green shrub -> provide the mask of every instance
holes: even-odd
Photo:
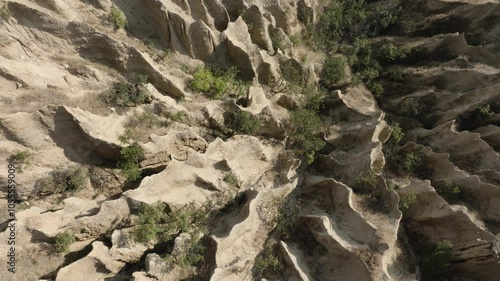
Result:
[[[59,233],[55,238],[55,243],[56,251],[60,253],[65,253],[69,252],[69,247],[75,242],[75,238],[71,233],[67,232],[62,232],[64,233]]]
[[[378,20],[380,25],[382,29],[387,29],[396,23],[398,19],[400,11],[399,9],[395,10],[396,9],[382,8],[384,7],[379,7],[376,9],[376,13],[379,20]]]
[[[7,6],[6,5],[1,8],[0,9],[0,18],[3,20],[7,20],[11,17],[11,13]]]
[[[483,106],[479,106],[474,112],[474,115],[475,119],[479,120],[488,121],[492,119],[495,115],[495,113],[491,110],[490,105],[481,105]]]
[[[37,182],[36,187],[36,194],[41,197],[48,196],[54,194],[62,194],[66,192],[76,192],[82,190],[86,185],[89,176],[88,171],[85,167],[79,166],[72,166],[74,167],[62,168],[52,171],[48,177]]]
[[[130,145],[121,149],[120,154],[120,159],[118,165],[122,170],[123,173],[129,181],[134,181],[140,178],[141,174],[140,163],[144,158],[144,150],[138,143],[134,143]]]
[[[315,33],[316,40],[328,49],[330,49],[337,45],[342,40],[349,41],[357,37],[364,26],[364,21],[366,20],[368,12],[367,6],[365,0],[341,0],[337,1],[332,1],[324,10],[320,17]]]
[[[233,173],[229,173],[224,176],[223,181],[227,183],[231,186],[237,187],[238,185],[239,187],[239,181],[237,177]]]
[[[21,171],[25,168],[30,166],[31,165],[31,161],[33,157],[33,153],[27,150],[23,150],[25,151],[17,151],[8,158],[9,162],[16,165],[19,170]]]
[[[281,70],[282,77],[285,81],[299,85],[302,85],[303,79],[302,71],[295,66],[292,60],[289,60],[280,66]]]
[[[316,136],[318,132],[323,126],[322,120],[320,118],[314,111],[307,109],[297,109],[291,113],[290,122],[291,130],[289,138],[293,147],[297,150],[298,154],[304,157],[307,164],[311,164],[315,158],[316,152],[322,149],[326,145],[324,140]]]
[[[127,20],[125,15],[117,6],[113,5],[111,8],[110,16],[115,26],[115,28],[119,29],[123,29],[127,24]]]
[[[313,9],[304,4],[301,4],[301,2],[299,2],[297,8],[297,17],[299,21],[306,25],[312,24],[314,12]]]
[[[235,68],[231,68],[227,71],[223,71],[219,69],[211,68],[213,69],[205,68],[198,68],[193,75],[193,80],[190,82],[189,86],[192,90],[209,94],[215,98],[221,98],[226,95],[230,91],[234,91],[238,96],[248,88],[248,84],[236,80],[236,76],[237,72]]]
[[[372,191],[376,188],[378,181],[379,181],[377,176],[370,168],[370,170],[362,172],[356,178],[356,182],[354,186],[354,190],[357,192],[364,193],[368,193]]]
[[[463,196],[463,189],[461,186],[453,184],[451,181],[448,180],[434,183],[436,192],[448,202],[450,203],[454,203],[459,201],[462,200]]]
[[[283,269],[283,265],[279,258],[275,255],[271,253],[266,253],[268,254],[262,255],[257,257],[255,261],[255,269],[258,276],[262,276],[265,272],[270,271],[277,272]]]
[[[387,73],[389,79],[396,82],[403,82],[404,80],[404,75],[400,68],[396,68],[389,70]]]
[[[385,63],[391,63],[397,60],[405,58],[406,56],[410,51],[408,48],[395,45],[394,43],[388,43],[381,47],[379,50],[378,57],[379,55],[379,60]]]
[[[175,113],[170,113],[168,114],[168,118],[176,122],[180,122],[185,118],[186,114],[184,111],[179,111]]]
[[[399,105],[398,112],[401,116],[410,117],[415,117],[421,114],[423,109],[423,105],[412,97],[406,97]]]
[[[453,259],[453,246],[451,242],[447,240],[444,240],[437,243],[432,247],[426,251],[420,261],[422,276],[424,280],[445,280],[448,272],[449,267],[452,263]]]
[[[303,88],[302,89],[302,94],[304,97],[304,105],[303,107],[308,110],[310,110],[314,112],[318,112],[321,108],[325,95],[325,91],[321,88],[315,85],[309,85]]]
[[[125,82],[115,83],[112,88],[108,93],[104,95],[104,101],[109,104],[114,106],[118,106],[129,107],[138,105],[142,104],[146,102],[147,96],[146,91],[144,87],[147,81],[147,76],[139,76],[132,82]]]
[[[187,268],[193,266],[199,266],[204,259],[204,254],[205,248],[202,244],[199,238],[197,233],[194,234],[192,234],[188,244],[185,247],[180,255],[175,258],[175,263],[179,265],[182,268]]]
[[[373,46],[368,40],[364,39],[356,39],[352,44],[348,45],[343,45],[340,50],[348,59],[349,64],[351,67],[355,77],[356,78],[368,84],[372,82],[374,79],[378,78],[382,69],[379,63],[375,57],[373,53]]]
[[[406,20],[400,21],[400,26],[403,33],[404,34],[408,34],[413,33],[416,29],[416,24],[413,20],[410,19]]]
[[[379,83],[378,83],[373,82],[368,84],[368,88],[375,98],[380,98],[383,94],[385,90],[384,90],[383,86]]]
[[[407,193],[400,197],[399,206],[400,210],[404,212],[410,208],[413,203],[415,203],[416,199],[416,194],[413,192],[407,192]]]
[[[181,233],[196,233],[205,229],[208,216],[210,211],[213,206],[211,202],[209,202],[198,208],[195,203],[191,203],[174,212],[167,213],[164,203],[159,202],[152,205],[145,204],[141,205],[138,214],[137,224],[133,232],[134,240],[140,242],[148,242],[154,240],[161,242],[166,242],[172,240],[177,235]]]
[[[344,69],[346,64],[345,60],[341,57],[328,57],[325,61],[322,69],[320,75],[321,78],[324,83],[329,86],[334,85],[340,82],[345,78],[345,74]]]
[[[290,44],[291,43],[287,40],[286,35],[275,32],[276,33],[271,34],[271,42],[274,50],[279,50],[277,49],[285,50],[291,47]]]
[[[239,133],[244,134],[253,135],[257,133],[261,125],[260,119],[252,114],[241,110],[235,110],[230,113],[229,124],[230,128]]]
[[[399,123],[395,123],[391,125],[392,132],[391,133],[391,140],[395,142],[395,143],[399,143],[404,137],[405,135],[400,126]]]
[[[404,171],[409,172],[414,172],[416,167],[422,160],[419,154],[420,153],[414,152],[403,153],[402,159],[401,166]]]

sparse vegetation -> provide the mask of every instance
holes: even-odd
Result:
[[[229,127],[236,132],[243,134],[253,135],[257,133],[261,125],[260,119],[252,114],[248,112],[240,110],[234,110],[229,113],[230,116],[229,121]]]
[[[116,5],[112,5],[110,15],[110,17],[115,26],[116,29],[124,29],[127,24],[127,20],[125,15]]]
[[[110,91],[103,96],[104,100],[107,104],[115,106],[130,107],[136,106],[145,103],[148,97],[145,89],[145,85],[147,82],[147,77],[140,75],[131,82],[123,82],[115,83]]]
[[[415,193],[410,191],[410,192],[405,193],[404,195],[400,195],[399,207],[401,211],[405,212],[406,211],[411,207],[411,205],[415,203],[416,199],[416,195]]]
[[[291,127],[289,140],[292,147],[296,150],[299,155],[303,156],[307,164],[311,164],[315,158],[316,152],[322,149],[326,144],[324,140],[317,135],[324,125],[320,117],[313,111],[308,109],[300,108],[291,113],[290,123]]]
[[[32,161],[33,155],[30,151],[26,150],[20,151],[21,150],[17,151],[8,158],[8,161],[13,164],[16,165],[19,170],[19,171],[23,171],[23,169],[30,166]]]
[[[134,181],[140,178],[141,174],[140,163],[144,157],[144,151],[142,147],[137,143],[133,143],[126,147],[121,149],[120,154],[120,159],[118,165],[126,177],[128,181]]]
[[[62,232],[64,233],[59,233],[55,238],[55,247],[57,252],[61,253],[65,253],[69,252],[69,248],[75,241],[75,236],[68,232]]]

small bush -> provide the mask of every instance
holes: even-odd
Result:
[[[7,20],[11,17],[11,13],[7,6],[6,5],[1,8],[0,9],[0,18],[3,20]]]
[[[409,209],[414,202],[415,204],[416,198],[416,194],[412,192],[407,192],[407,193],[400,197],[399,206],[400,210],[404,212],[405,211]]]
[[[298,2],[297,13],[297,17],[299,21],[306,25],[308,25],[312,23],[314,14],[313,9],[304,4],[301,4],[301,2]]]
[[[255,262],[255,269],[258,276],[262,276],[265,272],[270,271],[277,272],[283,269],[283,265],[280,260],[277,256],[271,253],[270,255],[269,253],[265,255],[258,256]]]
[[[495,115],[495,113],[491,110],[490,105],[481,105],[483,106],[479,106],[474,112],[474,115],[475,119],[484,121],[488,121],[492,119]]]
[[[137,225],[133,233],[134,240],[140,242],[148,242],[154,240],[161,242],[166,242],[171,240],[177,235],[181,233],[195,233],[205,229],[208,216],[213,206],[212,202],[207,202],[204,206],[198,207],[193,203],[188,204],[179,210],[175,212],[168,213],[165,211],[166,207],[163,203],[159,202],[152,205],[145,204],[141,205],[138,215]]]
[[[413,20],[407,19],[409,20],[404,20],[400,22],[400,26],[403,33],[404,34],[409,34],[415,32],[416,28],[417,27],[415,22]]]
[[[115,106],[131,107],[145,103],[147,99],[147,95],[144,86],[147,81],[147,77],[143,76],[139,76],[139,77],[135,79],[137,81],[129,82],[125,82],[115,83],[112,88],[108,93],[104,95],[104,101],[109,104]]]
[[[376,174],[370,169],[370,170],[360,173],[356,178],[356,182],[354,188],[356,192],[364,193],[368,193],[372,191],[376,188],[378,182],[378,178]]]
[[[437,243],[432,247],[426,251],[421,259],[420,263],[422,271],[422,277],[426,280],[445,280],[448,272],[449,267],[452,263],[453,259],[453,253],[452,244],[449,240],[444,240]]]
[[[342,81],[345,77],[344,69],[346,64],[345,60],[341,57],[328,57],[325,61],[323,67],[321,71],[320,76],[322,80],[326,85],[331,86],[336,84]]]
[[[125,15],[117,6],[113,5],[111,8],[111,10],[110,17],[114,24],[116,29],[123,29],[127,24],[127,20]]]
[[[290,60],[281,65],[281,69],[282,77],[285,81],[296,84],[297,85],[302,85],[303,76],[301,71],[302,70],[297,67],[296,67],[292,61],[293,60]]]
[[[69,252],[69,248],[75,241],[75,237],[71,234],[68,232],[62,232],[64,233],[59,233],[55,238],[55,243],[56,251],[60,253],[65,253]]]
[[[260,119],[252,114],[241,110],[236,110],[230,113],[230,117],[229,124],[230,128],[239,133],[253,135],[257,133],[261,125]]]
[[[399,107],[398,112],[401,116],[410,117],[415,117],[421,114],[423,109],[423,105],[417,101],[412,97],[407,97],[400,103]]]
[[[122,170],[123,174],[127,177],[127,180],[132,181],[139,179],[141,175],[140,162],[144,157],[144,150],[138,143],[134,143],[120,150],[120,159],[118,165]]]
[[[81,166],[73,166],[75,167],[64,168],[55,170],[51,172],[49,177],[41,180],[37,182],[36,187],[36,194],[40,197],[45,197],[54,194],[62,194],[66,192],[76,192],[82,190],[86,185],[88,181],[88,170]]]
[[[395,10],[396,9],[383,8],[379,7],[376,11],[377,16],[379,20],[378,20],[380,25],[382,29],[387,29],[396,23],[398,19],[400,11],[399,9]]]
[[[31,161],[33,157],[33,155],[30,151],[26,150],[22,151],[17,151],[8,158],[9,162],[16,165],[21,172],[25,167],[29,167],[31,165]]]
[[[391,125],[392,132],[391,133],[391,139],[394,143],[398,143],[403,139],[405,135],[400,126],[399,123],[393,123],[395,124]]]
[[[409,172],[414,172],[416,167],[422,160],[419,154],[420,153],[413,152],[410,152],[403,154],[402,159],[401,166],[404,171]]]
[[[314,112],[318,112],[321,108],[325,95],[325,91],[321,88],[314,85],[309,85],[309,86],[302,88],[302,94],[304,97],[304,105],[303,107],[308,110],[310,110]]]
[[[291,128],[290,137],[291,145],[297,150],[298,154],[304,157],[307,164],[311,164],[315,158],[316,152],[322,149],[326,145],[323,139],[315,136],[322,127],[323,123],[319,116],[314,111],[306,109],[297,109],[291,113],[290,124]]]
[[[435,188],[436,192],[448,202],[450,203],[454,203],[460,201],[463,197],[463,189],[461,186],[453,184],[452,182],[447,180],[448,181],[443,181],[435,183]]]
[[[391,63],[397,60],[405,58],[406,56],[410,51],[408,48],[398,46],[392,43],[388,43],[380,48],[378,56],[379,56],[379,60],[385,63]]]
[[[379,83],[369,83],[368,86],[368,88],[375,98],[379,98],[382,97],[383,94],[385,90],[384,90],[383,86]]]
[[[190,82],[189,86],[192,90],[209,94],[215,98],[221,98],[226,95],[229,91],[233,91],[237,95],[241,95],[241,93],[245,91],[248,86],[244,83],[236,80],[236,76],[237,72],[235,68],[231,68],[226,71],[222,71],[218,69],[198,68],[193,75],[193,80]]]
[[[169,113],[168,116],[169,119],[176,122],[181,122],[184,118],[186,115],[187,114],[183,111],[179,111],[175,113]]]
[[[204,254],[205,248],[200,241],[198,233],[194,233],[186,246],[183,250],[181,254],[175,257],[175,263],[179,265],[182,268],[187,268],[193,266],[198,266],[204,259]]]
[[[361,32],[365,23],[368,13],[367,5],[365,0],[341,0],[339,1],[332,1],[330,5],[326,7],[320,17],[320,19],[315,31],[315,37],[317,41],[328,49],[335,47],[341,40],[349,41],[357,37]]]
[[[394,68],[396,69],[391,69],[391,70],[387,72],[388,77],[391,81],[398,82],[403,82],[404,80],[404,75],[400,68]]]
[[[237,177],[233,173],[229,173],[224,176],[223,181],[227,183],[231,186],[235,187],[239,186],[239,181]]]

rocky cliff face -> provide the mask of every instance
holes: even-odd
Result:
[[[376,54],[386,54],[376,81],[384,94],[361,76],[358,65],[348,54],[316,47],[308,36],[332,1],[140,0],[14,0],[0,2],[0,153],[2,198],[0,202],[0,252],[9,253],[11,235],[8,194],[14,191],[9,182],[8,163],[16,166],[15,274],[3,271],[1,280],[227,280],[395,280],[498,280],[500,269],[500,155],[500,100],[500,4],[496,1],[449,0],[371,1],[367,8],[378,13],[365,28]],[[340,66],[341,79],[330,84],[324,76],[331,56],[350,63]],[[388,28],[380,17],[384,9],[397,12]],[[393,54],[388,46],[406,47],[403,56],[386,61]],[[2,253],[0,261],[5,266],[10,258]]]

